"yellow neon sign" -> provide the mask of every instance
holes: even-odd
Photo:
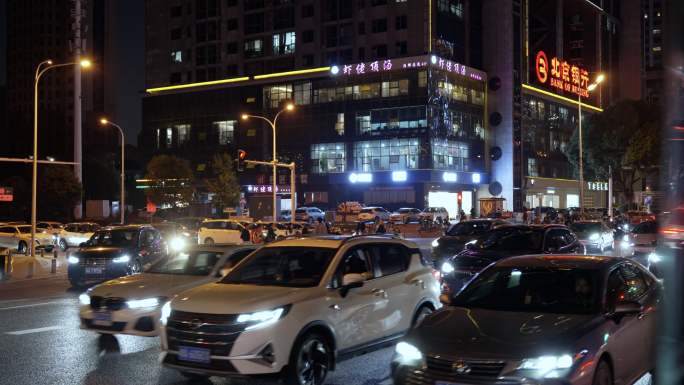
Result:
[[[243,77],[241,78],[226,79],[222,80],[212,81],[198,83],[194,83],[174,86],[162,87],[158,88],[148,89],[147,92],[151,93],[163,91],[176,89],[191,88],[203,86],[219,84],[237,82],[242,81],[249,80],[249,77]]]
[[[577,104],[577,101],[554,94],[534,87],[528,85],[522,84],[523,88],[531,90],[542,93],[549,96],[565,101],[575,104]],[[581,102],[582,107],[584,107],[600,112],[604,111],[603,110],[599,108],[589,105],[582,103]]]
[[[265,75],[261,75],[253,76],[255,80],[274,77],[293,75],[299,74],[303,74],[317,72],[328,71],[332,68],[330,67],[322,67],[320,68],[303,70],[291,71],[287,72],[270,74]]]

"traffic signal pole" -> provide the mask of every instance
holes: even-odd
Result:
[[[297,207],[296,202],[297,202],[296,198],[295,167],[295,162],[288,164],[281,163],[277,163],[277,161],[269,162],[264,162],[248,160],[244,159],[245,151],[240,150],[238,154],[238,171],[243,171],[243,164],[247,163],[263,165],[274,167],[274,171],[278,167],[287,168],[291,170],[291,202],[292,207],[291,212],[292,218],[294,218],[294,213]],[[273,192],[276,194],[276,184],[274,183]],[[274,199],[274,213],[275,209],[276,202]],[[273,222],[276,222],[276,218],[274,215]],[[274,182],[276,177],[274,172]]]

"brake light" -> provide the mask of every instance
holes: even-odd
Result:
[[[684,230],[682,229],[671,228],[667,228],[663,230],[662,229],[662,233],[667,234],[676,234],[684,232]]]
[[[441,274],[439,270],[434,270],[432,273],[433,276],[438,280],[442,279],[441,278]]]

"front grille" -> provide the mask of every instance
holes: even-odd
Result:
[[[103,258],[85,258],[81,260],[81,266],[94,267],[105,267],[107,259]]]
[[[506,365],[506,362],[488,361],[471,361],[463,360],[463,361],[447,357],[431,355],[427,357],[427,369],[431,372],[448,373],[456,376],[469,378],[473,377],[488,378],[497,378]],[[453,365],[457,362],[467,365],[470,370],[467,374],[459,374],[454,372]]]
[[[209,363],[195,362],[191,361],[179,360],[177,354],[168,353],[165,358],[163,362],[165,364],[182,366],[192,368],[212,370],[225,372],[230,373],[237,373],[237,371],[234,367],[229,360],[213,360]]]
[[[141,317],[137,322],[135,326],[135,329],[142,332],[152,332],[154,329],[154,324],[151,317],[147,316],[145,317]]]
[[[176,311],[172,311],[167,324],[167,334],[169,350],[178,351],[178,346],[194,347],[207,349],[211,349],[211,355],[220,356],[229,356],[234,343],[245,328],[245,323],[236,324],[238,314],[226,315],[198,313],[192,313]],[[198,323],[202,323],[202,326],[194,327],[193,322]]]
[[[466,376],[458,376],[443,372],[438,373],[427,370],[406,367],[399,370],[395,379],[394,385],[433,385],[437,382],[455,383],[465,385],[521,385],[520,380],[511,378],[490,378]]]
[[[470,277],[475,275],[481,271],[481,269],[462,268],[461,268],[454,269],[453,274],[454,278],[459,278]]]
[[[90,296],[90,303],[91,309],[97,311],[102,310],[117,311],[122,309],[126,306],[126,302],[124,298],[114,297],[110,297]]]
[[[99,330],[105,331],[120,332],[125,328],[126,324],[126,322],[112,322],[114,323],[110,326],[96,325],[93,324],[93,320],[91,319],[84,319],[84,322],[86,326],[90,329]]]

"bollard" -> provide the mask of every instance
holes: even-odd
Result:
[[[51,274],[56,274],[57,272],[57,261],[56,259],[52,259],[51,270]]]
[[[5,269],[5,275],[4,279],[9,279],[11,276],[13,269],[13,264],[12,255],[10,249],[7,250]]]
[[[44,248],[41,248],[40,251],[40,257],[43,258],[45,257],[45,252]]]
[[[30,278],[34,276],[35,270],[35,263],[32,261],[31,260],[28,264],[28,273],[27,277]]]
[[[24,254],[25,256],[29,256],[30,249],[31,248],[27,246],[25,249],[25,253]]]
[[[59,249],[55,248],[53,253],[54,255],[54,259],[57,259],[58,257],[58,253]]]
[[[66,253],[66,260],[68,261],[70,257],[71,252],[69,251],[71,250],[67,250]]]

